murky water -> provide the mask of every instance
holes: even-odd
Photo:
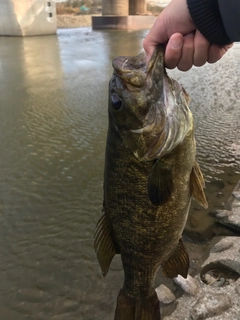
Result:
[[[23,38],[0,38],[0,245],[0,320],[80,320],[112,320],[116,298],[122,283],[122,273],[119,258],[115,258],[108,276],[103,280],[93,249],[93,234],[96,223],[101,214],[103,164],[107,122],[107,84],[112,72],[111,61],[116,55],[133,55],[139,53],[146,31],[136,32],[95,32],[86,28],[71,30],[59,30],[57,36]],[[189,73],[171,72],[186,88],[192,97],[191,107],[195,118],[199,160],[207,181],[206,191],[210,206],[209,210],[200,210],[197,204],[193,203],[187,227],[192,230],[209,234],[213,221],[208,215],[209,211],[222,207],[240,177],[240,134],[239,57],[238,44],[220,63],[198,69],[194,67]]]

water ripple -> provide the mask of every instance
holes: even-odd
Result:
[[[2,151],[0,159],[0,265],[1,277],[0,302],[1,318],[11,320],[103,319],[108,320],[113,318],[116,297],[121,286],[123,276],[119,257],[115,258],[107,278],[103,281],[93,248],[93,236],[95,225],[101,214],[104,153],[107,125],[107,84],[112,72],[111,61],[116,55],[136,55],[141,49],[142,40],[146,32],[96,32],[84,28],[73,30],[58,30],[58,36],[22,38],[1,38],[0,101],[0,147]],[[198,158],[207,182],[206,192],[211,209],[224,205],[238,179],[240,165],[239,96],[238,84],[240,77],[236,53],[233,49],[217,64],[193,70],[186,74],[174,71],[170,74],[182,82],[192,97],[191,108],[195,117]],[[188,224],[193,229],[209,228],[210,222],[206,211],[201,211],[194,201]]]

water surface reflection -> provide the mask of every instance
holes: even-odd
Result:
[[[100,214],[102,202],[102,180],[105,142],[107,125],[107,84],[112,72],[111,61],[116,55],[134,55],[139,53],[146,31],[136,32],[94,32],[87,28],[71,30],[59,30],[57,36],[21,38],[0,38],[0,146],[2,151],[0,158],[0,246],[1,262],[0,311],[1,319],[18,320],[32,319],[77,320],[112,319],[117,295],[122,282],[122,273],[119,258],[115,259],[106,279],[102,279],[93,248],[93,230]],[[207,179],[207,194],[211,209],[222,207],[239,178],[240,157],[239,153],[240,135],[239,120],[240,116],[238,83],[240,79],[234,49],[220,63],[199,69],[195,68],[186,74],[174,71],[170,74],[182,82],[192,97],[191,108],[195,117],[198,148],[198,158]],[[213,223],[207,212],[200,210],[194,202],[187,228],[204,231]]]

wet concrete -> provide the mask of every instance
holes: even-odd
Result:
[[[0,319],[37,320],[77,320],[112,319],[117,295],[122,283],[122,271],[119,257],[115,258],[106,279],[102,278],[93,248],[93,234],[96,223],[101,214],[103,164],[107,122],[107,84],[112,72],[111,60],[118,55],[134,55],[141,51],[141,43],[147,31],[132,32],[122,31],[93,31],[89,28],[60,30],[56,36],[25,38],[0,38],[0,152],[0,280]],[[221,234],[222,229],[217,230],[213,218],[208,215],[209,211],[222,209],[240,176],[240,156],[239,152],[240,136],[239,120],[240,116],[238,83],[240,79],[238,50],[238,45],[217,64],[193,69],[186,74],[175,71],[169,73],[182,82],[192,98],[191,107],[196,123],[198,158],[207,181],[206,192],[210,207],[208,211],[200,209],[194,201],[187,226],[190,231],[199,231],[210,237],[217,232]],[[196,257],[195,247],[192,243],[189,248]],[[197,266],[192,271],[197,272]]]

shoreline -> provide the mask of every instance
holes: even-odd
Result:
[[[91,27],[92,25],[92,17],[102,16],[101,14],[81,15],[75,15],[63,14],[61,15],[57,15],[57,28],[72,28]],[[146,17],[149,16],[157,17],[153,14],[147,14]]]
[[[91,27],[92,25],[92,16],[101,16],[100,14],[90,15],[72,15],[65,14],[61,15],[57,15],[57,28],[74,28],[87,27]]]

